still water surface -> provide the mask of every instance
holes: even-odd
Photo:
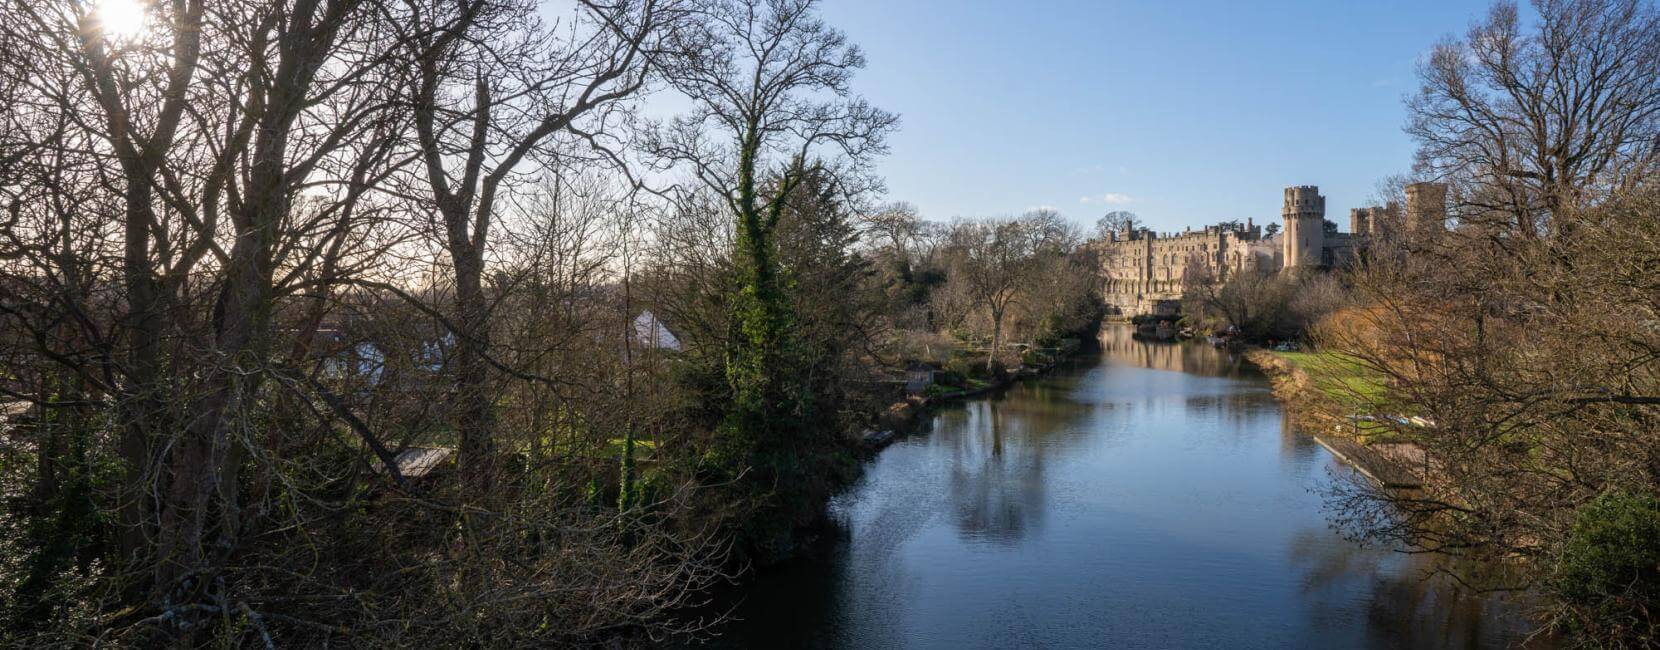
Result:
[[[857,484],[831,505],[841,532],[821,556],[765,572],[748,585],[717,646],[861,648],[1084,647],[1157,648],[1499,648],[1520,643],[1528,627],[1509,602],[1462,592],[1445,580],[1425,580],[1428,559],[1352,543],[1331,528],[1325,497],[1335,481],[1351,481],[1350,473],[1310,437],[1290,429],[1263,376],[1239,358],[1202,345],[1145,343],[1131,339],[1126,329],[1104,329],[1101,355],[996,397],[942,410],[928,431],[898,442],[880,454]]]

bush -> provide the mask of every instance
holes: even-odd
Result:
[[[1176,323],[1181,317],[1177,315],[1159,314],[1139,314],[1131,318],[1130,322],[1135,325],[1139,325],[1156,324],[1162,322]]]
[[[1571,533],[1560,549],[1547,586],[1562,608],[1562,621],[1578,639],[1590,645],[1605,647],[1653,647],[1660,642],[1660,560],[1660,501],[1652,496],[1611,490],[1579,508]]]
[[[1293,340],[1303,338],[1314,324],[1343,307],[1349,300],[1348,292],[1337,278],[1327,273],[1291,273],[1269,274],[1247,272],[1234,274],[1221,284],[1206,278],[1190,279],[1184,287],[1183,308],[1186,324],[1201,331],[1218,332],[1233,326],[1245,341]]]
[[[986,367],[984,356],[957,355],[948,360],[944,369],[948,375],[964,379],[978,377],[985,377],[991,374]],[[958,383],[955,385],[967,385],[964,383]]]

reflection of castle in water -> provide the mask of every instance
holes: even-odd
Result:
[[[1260,371],[1241,354],[1194,342],[1182,343],[1151,341],[1134,337],[1134,327],[1126,324],[1104,324],[1097,334],[1103,359],[1121,365],[1215,377],[1262,379]],[[1185,397],[1185,407],[1194,413],[1215,408],[1227,421],[1243,427],[1245,420],[1256,417],[1265,402],[1278,404],[1256,392],[1231,390],[1212,394],[1196,394]],[[1312,463],[1319,445],[1310,437],[1298,431],[1289,417],[1280,417],[1281,453],[1298,464]]]
[[[1097,333],[1103,358],[1117,363],[1138,367],[1216,377],[1234,377],[1257,372],[1240,354],[1205,345],[1151,342],[1133,338],[1134,327],[1122,324],[1104,324]]]

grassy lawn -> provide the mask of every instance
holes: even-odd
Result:
[[[1324,352],[1275,352],[1274,354],[1300,368],[1308,375],[1311,387],[1337,403],[1349,407],[1355,412],[1374,412],[1386,403],[1385,379],[1351,358],[1340,354]]]
[[[1275,355],[1301,369],[1307,377],[1308,387],[1333,406],[1331,416],[1340,418],[1338,427],[1364,444],[1410,441],[1409,428],[1400,420],[1412,410],[1390,401],[1386,388],[1385,378],[1351,358],[1340,354],[1324,352],[1276,352]]]

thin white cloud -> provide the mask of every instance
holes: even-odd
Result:
[[[1072,175],[1091,175],[1103,173],[1106,169],[1105,165],[1099,164],[1090,165],[1072,170]]]
[[[1109,192],[1101,195],[1097,195],[1080,197],[1079,203],[1084,204],[1095,204],[1120,205],[1135,202],[1135,198],[1127,194],[1114,192]]]

